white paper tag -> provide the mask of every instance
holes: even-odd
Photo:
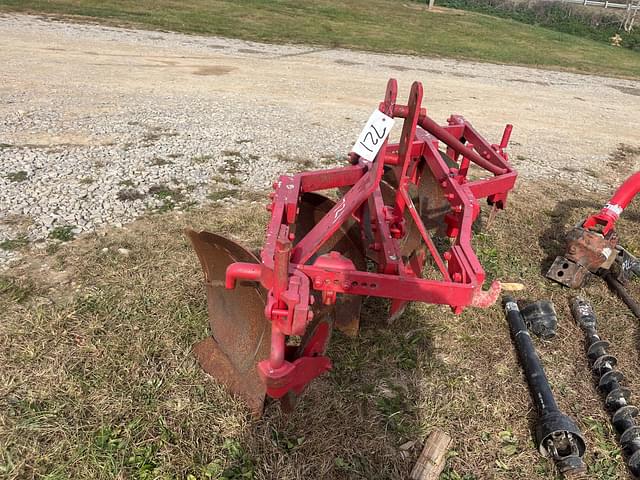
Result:
[[[361,157],[369,161],[373,161],[389,134],[394,124],[394,119],[376,109],[369,118],[365,126],[361,132],[352,150]]]

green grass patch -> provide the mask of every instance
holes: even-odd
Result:
[[[25,237],[19,237],[15,239],[8,239],[0,242],[0,249],[11,251],[20,249],[29,244],[29,240]]]
[[[617,34],[622,38],[621,46],[633,50],[640,52],[640,30],[635,29],[628,33],[619,29],[621,17],[610,10],[586,8],[556,1],[520,2],[512,0],[440,0],[439,5],[472,11],[515,20],[519,22],[544,27],[556,31],[594,40],[607,44],[611,43],[611,37]]]
[[[213,191],[206,196],[213,201],[218,201],[227,198],[235,198],[239,196],[241,192],[236,189],[222,189]]]
[[[14,172],[11,172],[6,175],[6,178],[10,181],[16,183],[26,181],[28,177],[28,173],[25,171],[18,171]]]
[[[191,158],[191,162],[195,164],[203,164],[207,163],[214,158],[214,156],[209,154],[205,155],[196,156]]]
[[[49,238],[60,241],[65,242],[72,240],[75,236],[73,232],[74,226],[70,225],[60,226],[53,229],[49,234]]]
[[[640,77],[640,58],[637,52],[607,45],[597,41],[513,20],[479,13],[443,9],[430,13],[418,4],[400,0],[350,0],[346,2],[335,0],[312,1],[280,0],[248,0],[241,2],[230,0],[193,0],[185,3],[162,0],[0,0],[0,11],[38,12],[89,17],[118,25],[129,25],[199,34],[223,36],[275,43],[299,43],[374,51],[450,57],[497,63],[518,64],[609,75]],[[144,137],[147,142],[155,141],[168,133],[150,132]]]
[[[161,166],[170,165],[174,163],[171,160],[165,159],[161,157],[154,157],[151,162],[151,165],[157,166]]]

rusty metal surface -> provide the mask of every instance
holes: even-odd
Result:
[[[359,228],[355,222],[346,222],[322,247],[310,260],[311,264],[319,256],[330,251],[337,251],[352,261],[358,270],[365,270],[366,266]],[[320,194],[307,192],[302,195],[299,205],[299,211],[295,228],[296,239],[300,239],[309,232],[318,221],[331,210],[335,203],[330,199]],[[359,329],[359,323],[362,300],[361,296],[344,294],[340,296],[335,305],[335,327],[347,335],[356,336]],[[317,298],[317,304],[321,304]]]
[[[222,350],[214,339],[210,336],[195,344],[193,348],[194,354],[204,371],[216,379],[226,387],[229,392],[238,396],[246,402],[254,417],[260,417],[262,414],[266,389],[264,384],[257,375],[245,372],[241,373],[237,370],[229,358]]]
[[[270,339],[270,326],[264,315],[265,300],[262,288],[255,282],[239,282],[234,290],[225,289],[225,274],[227,266],[235,262],[259,262],[250,252],[228,239],[211,233],[186,230],[200,261],[204,273],[207,292],[208,310],[212,337],[197,344],[194,350],[204,370],[228,387],[230,391],[245,399],[255,414],[260,414],[265,393],[265,388],[255,368],[257,362],[269,357]]]
[[[590,273],[587,269],[563,256],[557,256],[547,273],[546,277],[570,288],[581,288],[585,283]]]
[[[589,273],[595,273],[600,269],[609,269],[617,256],[617,247],[618,238],[615,232],[605,235],[580,227],[574,227],[566,236],[566,251],[565,256],[558,256],[547,273],[546,277],[570,288],[581,288],[589,277]]]

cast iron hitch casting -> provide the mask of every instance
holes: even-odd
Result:
[[[640,172],[636,172],[624,181],[601,211],[588,217],[581,223],[577,225],[567,234],[565,255],[556,258],[546,275],[550,279],[571,288],[582,288],[591,274],[596,274],[600,270],[608,270],[620,255],[623,259],[622,274],[630,270],[635,272],[640,270],[636,259],[618,245],[618,236],[614,226],[624,210],[640,191]]]
[[[586,449],[586,443],[580,431],[571,418],[559,410],[539,358],[534,347],[525,323],[514,297],[506,295],[502,299],[511,334],[530,390],[531,396],[538,413],[535,430],[536,444],[541,455],[550,457],[554,462],[559,472],[566,478],[580,478],[586,471],[586,467],[582,459]]]
[[[611,423],[619,436],[619,442],[627,460],[627,465],[631,473],[636,477],[640,477],[640,426],[636,425],[635,417],[639,414],[639,409],[629,403],[631,391],[621,386],[624,376],[621,372],[616,371],[617,360],[615,356],[608,354],[607,349],[611,346],[608,342],[601,339],[597,332],[597,320],[592,306],[584,299],[577,297],[571,301],[571,310],[574,318],[585,334],[587,350],[587,356],[591,363],[593,372],[598,380],[598,386],[605,398],[605,406],[611,413]]]

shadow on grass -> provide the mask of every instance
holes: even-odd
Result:
[[[538,242],[545,255],[540,264],[540,273],[544,276],[557,256],[565,254],[565,237],[571,226],[576,224],[584,219],[590,212],[595,213],[599,211],[603,204],[599,204],[595,201],[571,198],[562,200],[556,203],[555,207],[548,214],[549,222],[548,227],[541,234]]]

